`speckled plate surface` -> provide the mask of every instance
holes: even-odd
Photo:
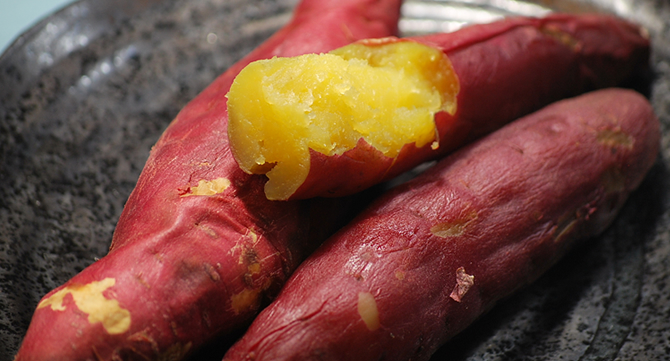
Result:
[[[81,0],[48,18],[20,37],[0,58],[0,302],[0,361],[11,360],[28,326],[33,309],[42,296],[106,253],[116,221],[154,142],[181,107],[224,70],[287,21],[295,0]],[[435,360],[663,360],[670,354],[670,205],[669,201],[670,113],[670,3],[666,1],[613,0],[545,1],[535,4],[505,0],[406,1],[400,26],[404,34],[449,31],[468,23],[490,21],[511,14],[542,15],[551,9],[565,11],[609,11],[647,26],[653,38],[655,78],[646,91],[663,123],[663,153],[641,188],[633,194],[618,220],[604,235],[575,250],[536,283],[504,301],[433,356]],[[222,347],[215,346],[197,355],[200,360],[221,360]]]

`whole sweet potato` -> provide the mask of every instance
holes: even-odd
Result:
[[[223,74],[181,111],[156,144],[118,222],[109,254],[45,296],[38,305],[16,360],[178,360],[204,343],[248,324],[266,299],[274,295],[302,259],[331,233],[346,215],[348,201],[270,202],[263,195],[263,178],[242,173],[230,153],[226,132],[227,122],[226,93],[236,73],[251,61],[278,55],[286,56],[327,51],[359,39],[392,35],[396,30],[400,4],[398,0],[305,0],[298,6],[290,23],[261,46]]]
[[[230,118],[229,135],[234,156],[246,172],[267,174],[266,195],[271,199],[297,199],[318,196],[339,196],[355,192],[404,172],[424,161],[441,156],[517,118],[556,100],[597,88],[619,84],[648,63],[649,41],[645,30],[624,20],[606,15],[553,14],[543,18],[511,18],[489,24],[468,26],[457,32],[404,39],[387,39],[360,42],[318,57],[310,55],[293,59],[273,59],[251,64],[236,79],[229,95]],[[408,42],[428,47],[410,46]]]
[[[501,298],[534,280],[579,240],[599,234],[612,222],[630,192],[638,186],[658,155],[660,134],[659,123],[646,99],[631,90],[606,89],[557,103],[517,121],[446,158],[420,176],[385,195],[308,258],[292,276],[276,300],[257,317],[243,338],[229,350],[224,360],[426,360],[445,341],[463,329]]]

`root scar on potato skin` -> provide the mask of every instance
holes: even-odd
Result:
[[[443,238],[456,237],[460,236],[464,234],[467,228],[473,221],[477,220],[478,216],[477,212],[473,210],[473,211],[468,214],[464,217],[448,222],[444,222],[436,224],[430,228],[431,233],[436,236]]]
[[[624,132],[620,129],[606,129],[600,130],[597,134],[597,138],[598,142],[604,145],[612,147],[619,146],[623,147],[627,149],[632,149],[634,144],[634,138],[630,135]]]
[[[171,346],[164,352],[159,356],[158,360],[180,360],[184,358],[188,353],[192,346],[192,342],[185,343],[187,344],[176,343]]]
[[[548,35],[554,38],[558,41],[571,48],[575,51],[579,51],[583,45],[571,35],[555,26],[544,26],[541,30],[544,34]]]
[[[109,299],[104,296],[103,292],[113,286],[116,282],[114,278],[106,278],[100,281],[95,281],[85,285],[74,285],[66,287],[40,302],[37,309],[48,307],[55,311],[65,311],[66,307],[63,304],[64,298],[69,294],[71,295],[77,308],[88,315],[88,322],[92,324],[100,322],[108,333],[113,335],[124,333],[130,328],[131,320],[131,316],[129,311],[120,307],[118,301],[113,299]]]

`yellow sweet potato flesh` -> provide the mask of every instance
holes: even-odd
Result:
[[[267,174],[269,181],[265,189],[268,199],[286,199],[305,181],[310,169],[310,149],[329,156],[341,154],[355,147],[361,138],[388,157],[395,157],[404,145],[414,143],[418,148],[432,143],[437,147],[434,115],[439,111],[455,112],[455,98],[458,91],[458,82],[448,58],[439,50],[410,41],[358,43],[350,45],[325,54],[312,54],[291,58],[276,58],[251,63],[238,75],[228,94],[229,134],[232,151],[241,168],[248,173]]]

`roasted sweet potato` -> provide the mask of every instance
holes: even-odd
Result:
[[[355,192],[404,172],[424,161],[442,156],[462,145],[552,101],[600,87],[616,85],[648,63],[649,41],[644,30],[623,20],[604,15],[577,15],[555,14],[544,18],[513,18],[490,24],[471,26],[456,32],[399,40],[395,38],[361,42],[319,56],[309,55],[288,59],[265,60],[251,64],[238,75],[229,94],[230,125],[228,129],[233,153],[243,171],[268,175],[265,191],[268,199],[297,199],[318,196],[339,196]]]
[[[156,144],[119,220],[109,254],[43,298],[38,305],[16,360],[178,360],[207,341],[248,324],[266,298],[274,295],[303,257],[335,230],[347,209],[342,200],[334,204],[320,200],[297,202],[270,202],[264,197],[262,176],[249,176],[240,170],[230,153],[226,133],[227,121],[226,94],[235,75],[249,62],[278,55],[287,56],[327,51],[362,38],[381,37],[395,34],[400,5],[398,0],[306,0],[297,7],[292,21],[260,47],[223,74],[181,111]]]
[[[242,339],[229,350],[224,360],[426,360],[443,343],[489,309],[501,298],[534,280],[578,241],[599,234],[612,222],[630,192],[638,186],[658,155],[660,134],[659,123],[646,99],[631,90],[607,89],[559,102],[519,120],[444,159],[425,173],[385,195],[307,259],[293,275],[275,301],[258,316]]]

